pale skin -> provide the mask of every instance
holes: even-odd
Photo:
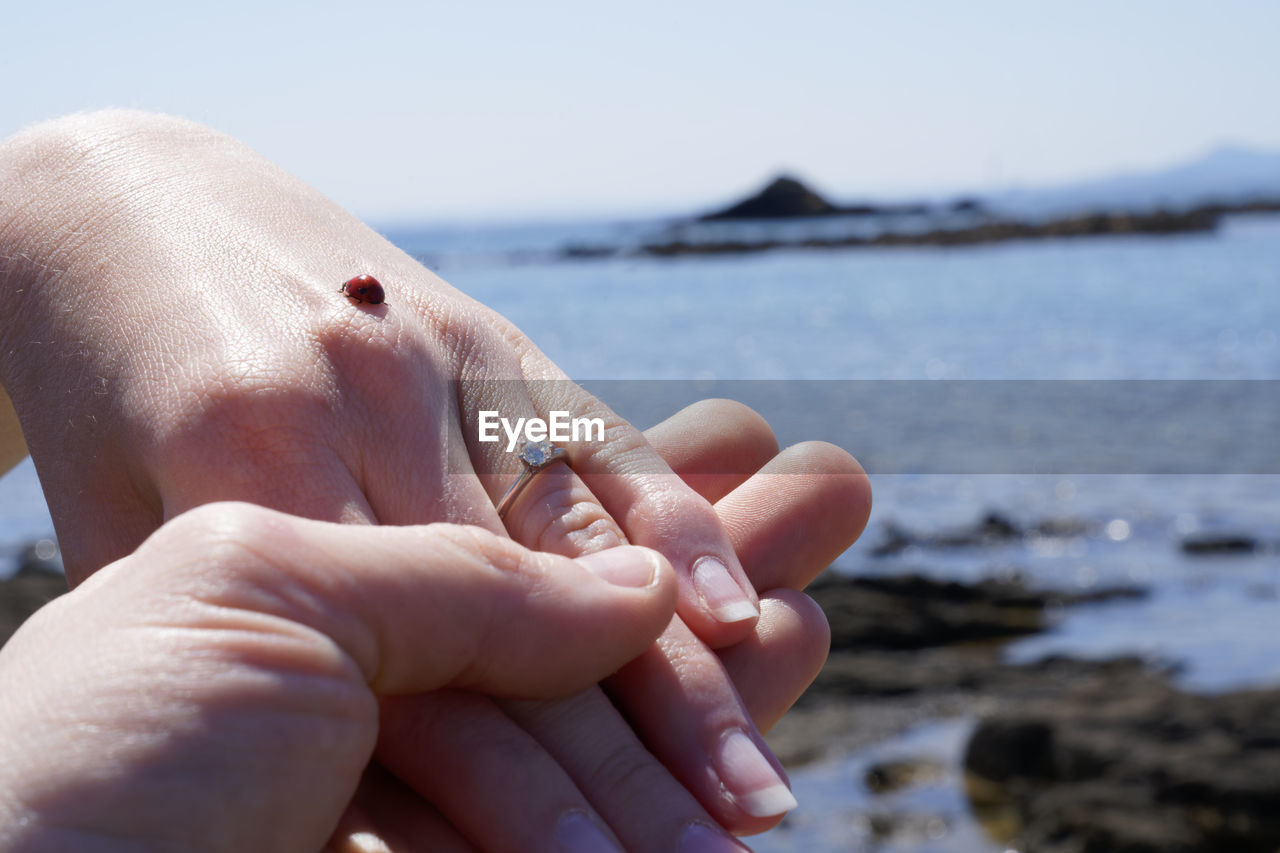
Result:
[[[569,779],[555,778],[510,800],[491,780],[474,793],[482,805],[501,802],[509,817],[500,832],[465,836],[396,780],[362,774],[379,739],[378,700],[417,703],[428,689],[472,698],[464,690],[531,699],[583,688],[632,657],[661,630],[674,605],[675,577],[659,554],[633,547],[625,583],[636,584],[634,573],[653,577],[644,587],[595,583],[589,566],[531,551],[474,527],[350,528],[305,521],[244,504],[216,504],[185,514],[28,623],[0,655],[0,683],[22,685],[24,701],[0,703],[5,762],[0,763],[0,849],[317,850],[359,849],[378,836],[393,850],[557,850],[564,822],[584,818],[607,838],[637,849],[635,827],[608,825]],[[727,672],[742,685],[750,713],[766,728],[780,716],[825,657],[824,623],[811,600],[786,586],[805,583],[842,539],[834,501],[848,485],[829,472],[840,453],[826,444],[805,444],[781,453],[756,474],[701,480],[708,496],[742,480],[716,504],[753,579],[779,586],[767,595],[755,637],[720,653]],[[758,450],[731,436],[706,436],[704,418],[711,412],[750,424],[750,415],[719,402],[688,409],[650,432],[656,445],[679,465],[730,452],[745,462]],[[658,842],[668,850],[738,849],[706,814],[662,799],[650,807],[672,808],[683,818]],[[429,765],[436,758],[411,739],[399,763]],[[512,763],[511,744],[474,743]],[[794,522],[801,517],[817,533],[798,545]],[[753,512],[764,492],[782,496],[766,513]],[[635,823],[651,823],[662,816],[633,807]],[[652,783],[662,768],[653,768],[636,781]],[[581,644],[583,634],[606,641]]]
[[[744,566],[747,557],[714,501],[734,475],[702,481],[675,477],[654,444],[570,384],[545,382],[563,376],[508,322],[454,290],[313,191],[225,137],[186,122],[128,113],[76,117],[34,129],[0,147],[0,268],[12,310],[0,331],[3,375],[43,481],[73,583],[131,552],[163,522],[210,501],[242,500],[323,521],[392,525],[462,522],[506,535],[490,504],[512,472],[473,440],[475,411],[498,407],[516,417],[560,409],[607,418],[607,442],[573,450],[572,464],[539,475],[506,520],[512,539],[541,551],[577,558],[633,541],[660,550],[675,571],[677,615],[655,647],[609,683],[635,730],[595,687],[554,703],[501,705],[436,689],[383,704],[377,756],[397,774],[371,773],[347,815],[351,824],[392,836],[419,822],[485,849],[520,849],[529,825],[545,840],[552,828],[524,814],[498,821],[473,798],[450,799],[447,792],[492,790],[495,775],[453,735],[464,729],[529,755],[524,797],[535,804],[542,792],[574,790],[629,850],[665,850],[690,823],[719,824],[743,834],[775,824],[783,798],[758,771],[775,765],[752,722],[753,700],[776,712],[799,690],[793,670],[780,666],[735,692],[728,660],[760,645],[773,603],[757,618],[758,590],[802,586],[812,563],[782,582],[761,584]],[[793,482],[822,479],[840,483],[827,560],[857,537],[870,502],[864,476],[848,456],[824,447]],[[741,427],[734,471],[752,472],[774,454],[768,429],[740,411],[716,421]],[[389,289],[387,306],[357,310],[335,291],[344,279],[373,270]],[[613,774],[573,751],[588,732],[598,755],[634,756],[629,772]],[[736,732],[754,746],[764,764],[736,761],[726,769],[722,746]],[[748,519],[776,511],[777,488],[742,510]],[[708,557],[725,568],[700,587],[692,571]],[[792,619],[802,635],[821,636],[819,614]],[[679,668],[645,665],[646,660],[681,660]],[[470,466],[503,474],[470,475]]]

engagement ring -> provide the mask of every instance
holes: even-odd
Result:
[[[544,441],[526,441],[517,454],[524,468],[517,478],[495,505],[499,517],[505,519],[506,514],[519,495],[537,473],[557,461],[564,460],[568,452],[544,440]]]

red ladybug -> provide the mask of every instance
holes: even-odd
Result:
[[[350,279],[344,283],[340,292],[344,295],[358,303],[366,303],[375,305],[384,303],[385,295],[383,287],[375,278],[367,274],[361,274]]]

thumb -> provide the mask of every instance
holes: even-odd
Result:
[[[363,527],[306,520],[247,504],[212,504],[187,513],[168,524],[138,552],[137,557],[169,540],[208,556],[198,569],[205,589],[210,576],[220,576],[217,603],[299,622],[328,636],[358,665],[371,687],[379,694],[413,693],[444,687],[466,688],[506,697],[541,698],[569,694],[599,681],[647,649],[675,615],[676,583],[672,568],[658,552],[636,546],[622,546],[577,559],[532,551],[482,528],[448,524],[407,527]]]

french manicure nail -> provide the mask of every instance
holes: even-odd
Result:
[[[581,811],[571,811],[564,814],[558,821],[555,832],[555,841],[561,853],[622,853],[621,849],[615,844],[593,820]]]
[[[691,823],[680,835],[678,843],[678,853],[749,853],[748,848],[723,832],[701,823]]]
[[[759,616],[759,611],[732,576],[726,566],[716,557],[705,555],[694,564],[692,577],[694,587],[704,603],[718,621],[725,623],[734,623]]]
[[[795,808],[798,803],[786,784],[752,739],[742,729],[733,729],[721,739],[716,759],[717,771],[732,800],[744,811],[754,817],[769,817],[781,814]]]
[[[349,835],[347,839],[347,846],[361,853],[391,853],[390,849],[384,841],[372,832],[361,831]]]
[[[620,586],[636,588],[646,587],[654,581],[658,565],[655,554],[646,548],[628,545],[610,548],[577,558],[581,565],[609,583]]]

